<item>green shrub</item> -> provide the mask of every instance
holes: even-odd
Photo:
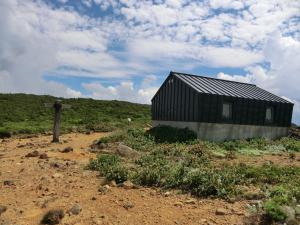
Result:
[[[120,160],[118,156],[112,155],[100,155],[97,159],[93,160],[92,159],[87,167],[87,169],[99,171],[101,175],[105,176],[108,180],[114,180],[118,183],[122,182],[127,180],[129,175],[128,169],[120,164]]]
[[[192,131],[187,128],[181,129],[168,126],[157,126],[148,131],[148,133],[152,135],[157,143],[161,143],[166,142],[170,143],[179,142],[188,142],[197,139],[197,137],[196,133]]]
[[[77,99],[62,99],[62,103],[71,105],[72,108],[62,110],[62,116],[61,120],[62,124],[62,131],[72,131],[75,125],[79,131],[93,130],[96,131],[112,131],[119,128],[134,127],[143,127],[147,124],[149,124],[151,119],[150,106],[120,101],[113,101],[97,100],[82,98]],[[0,125],[7,130],[16,133],[38,133],[43,130],[48,131],[52,129],[53,123],[53,116],[54,112],[52,108],[48,108],[44,106],[44,103],[54,103],[57,97],[49,96],[43,96],[23,94],[0,94]],[[128,123],[127,117],[132,119],[131,123]]]
[[[164,155],[159,152],[154,152],[153,154],[142,156],[139,160],[135,161],[138,166],[137,168],[137,172],[134,179],[138,183],[142,185],[152,186],[162,186],[165,180],[165,178],[169,172],[170,166]]]
[[[300,152],[300,141],[293,138],[283,137],[285,138],[280,139],[280,143],[282,143],[286,149],[286,150],[291,151],[293,151]]]
[[[123,141],[126,137],[126,133],[122,131],[116,131],[109,135],[104,137],[100,138],[98,142],[101,143],[112,143],[119,142]]]
[[[259,183],[275,184],[287,182],[292,178],[295,178],[299,176],[300,172],[300,168],[294,167],[280,167],[273,165],[264,164],[264,165],[259,167],[255,166],[239,166],[238,169],[238,173],[242,175],[244,181],[248,183],[258,184]]]
[[[280,205],[272,200],[268,200],[264,205],[265,210],[268,216],[269,215],[273,220],[278,221],[284,221],[287,217],[287,215],[280,209]]]
[[[224,142],[220,144],[222,148],[223,147],[226,151],[236,151],[246,146],[241,142],[243,141],[227,141],[225,142]]]
[[[4,130],[0,130],[0,138],[7,138],[11,137],[11,132]]]
[[[238,175],[232,169],[228,168],[217,169],[212,167],[203,167],[205,168],[193,169],[187,174],[183,184],[184,189],[190,190],[192,194],[199,196],[216,196],[225,198],[229,196],[233,195],[237,193],[236,187],[235,185],[239,183],[239,179]]]

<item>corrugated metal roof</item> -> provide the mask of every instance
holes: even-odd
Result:
[[[213,94],[227,96],[243,98],[254,99],[268,101],[286,103],[292,103],[271,93],[260,88],[253,84],[245,83],[238,82],[220,79],[208,77],[189,74],[174,72],[169,73],[175,76],[193,88],[197,91],[201,93]]]

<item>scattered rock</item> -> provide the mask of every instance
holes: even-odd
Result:
[[[134,207],[134,204],[130,202],[127,202],[123,204],[123,207],[127,210],[128,210]]]
[[[109,185],[112,187],[117,187],[117,184],[115,180],[113,180],[109,182]]]
[[[97,198],[93,196],[93,197],[90,199],[94,201],[98,199]]]
[[[101,150],[107,148],[108,146],[108,144],[102,142],[97,140],[98,141],[94,141],[94,142],[91,146],[90,145],[91,149],[90,151],[95,152],[97,152],[97,150]]]
[[[207,219],[201,219],[200,222],[203,223],[207,223]]]
[[[63,174],[57,173],[56,173],[51,176],[54,178],[63,178],[64,177]]]
[[[50,166],[54,168],[62,168],[65,166],[61,163],[56,161],[52,161],[51,163],[50,161]]]
[[[60,152],[65,153],[73,152],[73,148],[69,146],[69,147],[64,148],[64,149]]]
[[[39,152],[35,150],[35,151],[29,153],[24,156],[26,157],[38,157],[39,156]]]
[[[135,186],[134,185],[131,181],[127,181],[123,182],[122,186],[126,189],[131,189]]]
[[[171,194],[172,193],[168,191],[164,193],[165,198],[166,197],[169,197]]]
[[[236,214],[240,216],[246,214],[244,212],[240,211],[235,211],[235,215]]]
[[[85,177],[90,177],[93,173],[93,171],[88,170],[84,170],[86,171],[83,171],[82,176]]]
[[[41,224],[45,224],[52,225],[59,224],[63,218],[64,217],[64,213],[62,209],[61,211],[60,209],[58,210],[51,210],[46,213],[43,218],[41,222]]]
[[[187,204],[196,204],[196,200],[194,199],[188,199],[184,202]]]
[[[218,208],[215,213],[217,215],[224,215],[228,212],[226,210],[222,208]]]
[[[45,153],[41,153],[43,154],[40,154],[39,158],[42,159],[48,159],[48,155]]]
[[[99,187],[98,191],[101,193],[105,194],[106,193],[110,190],[110,186],[109,185],[105,185],[100,187]]]
[[[138,152],[127,146],[122,144],[119,144],[117,148],[117,149],[116,153],[123,157],[129,157],[127,158],[136,157],[138,154]]]
[[[179,207],[183,207],[183,203],[181,202],[176,202],[175,204],[174,202],[174,206]]]
[[[78,215],[82,210],[81,206],[78,204],[73,205],[72,207],[69,211],[70,213],[74,215]]]
[[[2,213],[4,213],[7,209],[7,207],[2,205],[0,205],[0,217]]]
[[[295,211],[292,207],[288,206],[281,206],[280,208],[281,210],[287,217],[286,221],[293,220],[295,219]]]
[[[14,182],[15,181],[10,180],[6,180],[2,183],[6,186],[11,186],[15,185]]]

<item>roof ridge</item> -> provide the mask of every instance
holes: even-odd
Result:
[[[214,80],[218,80],[227,82],[236,83],[243,84],[247,85],[256,86],[255,84],[243,82],[234,81],[228,80],[217,78],[205,76],[201,75],[191,74],[179,72],[174,71],[170,71],[170,74],[175,74],[187,76],[192,76],[197,77],[210,79]]]

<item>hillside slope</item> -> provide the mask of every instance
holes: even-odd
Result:
[[[124,127],[128,124],[127,117],[132,119],[132,125],[144,125],[150,122],[150,107],[151,106],[120,101],[109,101],[78,98],[80,99],[65,99],[61,98],[63,103],[71,105],[73,108],[63,110],[62,117],[62,127],[63,131],[73,130],[71,129],[84,130],[110,131],[120,127]],[[52,129],[54,109],[45,107],[43,103],[53,103],[57,98],[52,96],[44,95],[45,96],[22,94],[0,94],[0,132],[25,133],[29,133],[44,132]]]

